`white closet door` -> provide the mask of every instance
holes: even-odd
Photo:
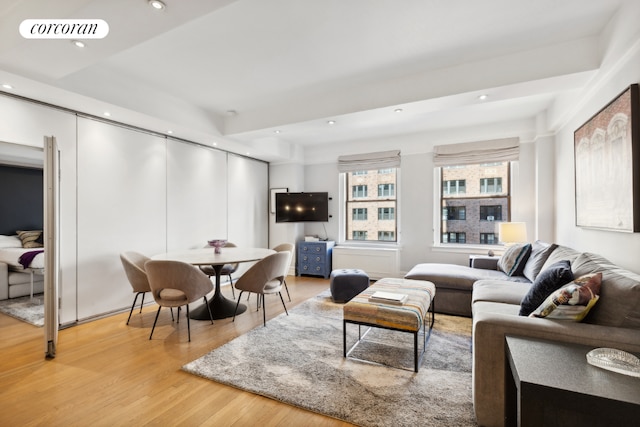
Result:
[[[268,177],[268,164],[263,162],[229,154],[228,159],[229,194],[228,199],[229,239],[239,245],[251,247],[268,247],[268,202],[269,198]]]
[[[167,209],[168,251],[180,250],[203,247],[209,240],[217,238],[227,239],[227,194],[226,153],[211,149],[169,139],[167,149],[167,180],[168,184]]]
[[[78,118],[78,158],[77,255],[78,319],[84,319],[130,306],[133,295],[119,258],[121,251],[134,250],[150,256],[166,251],[166,139],[88,119]]]

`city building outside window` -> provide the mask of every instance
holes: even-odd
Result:
[[[460,180],[447,180],[443,181],[443,194],[448,195],[461,194],[465,194],[466,190],[466,180],[462,179]]]
[[[390,169],[375,169],[367,171],[345,172],[346,194],[347,196],[345,214],[346,231],[345,240],[385,241],[397,241],[397,199],[396,195],[397,177],[397,171],[394,167]],[[371,193],[367,189],[372,189]],[[372,215],[367,214],[372,211]]]
[[[368,209],[366,208],[354,208],[353,211],[352,219],[354,220],[365,221],[367,220],[368,213]]]
[[[363,198],[367,197],[368,193],[368,189],[367,185],[357,185],[352,187],[352,197],[355,198]]]
[[[498,244],[497,226],[500,221],[510,221],[510,162],[495,162],[466,165],[444,166],[440,168],[440,176],[442,184],[440,197],[441,215],[440,227],[441,243],[476,244]]]
[[[352,239],[355,240],[367,240],[367,231],[358,230],[354,230],[352,233]]]
[[[379,231],[378,234],[378,240],[383,241],[395,241],[395,233],[392,231]]]

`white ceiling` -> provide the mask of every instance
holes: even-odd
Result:
[[[242,152],[270,161],[287,160],[295,145],[318,148],[318,144],[333,146],[350,141],[517,120],[534,120],[552,106],[556,98],[584,87],[596,73],[602,61],[604,30],[625,0],[267,0],[164,0],[168,8],[160,13],[149,7],[146,0],[0,0],[0,82],[13,84],[12,92],[100,116],[107,108],[115,120],[164,132],[170,129],[179,137]],[[107,21],[111,30],[105,39],[86,41],[86,48],[80,50],[66,40],[26,40],[17,31],[20,21],[35,18],[93,18]],[[482,102],[478,98],[482,93],[490,96]]]

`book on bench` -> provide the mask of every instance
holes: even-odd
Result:
[[[372,302],[383,303],[387,304],[402,305],[407,299],[409,295],[396,293],[381,291],[376,291],[369,297],[369,301]]]

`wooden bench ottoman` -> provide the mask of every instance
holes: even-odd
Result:
[[[429,281],[392,278],[384,278],[377,281],[344,305],[343,310],[343,354],[345,359],[361,341],[367,333],[371,327],[381,328],[410,333],[414,334],[414,371],[418,372],[419,366],[424,355],[426,344],[434,322],[434,299],[436,291],[435,285]],[[358,324],[358,341],[347,351],[347,323]],[[371,298],[375,295],[389,296],[380,293],[389,293],[406,297],[401,302],[384,299]],[[422,352],[418,355],[418,337],[422,329],[424,337]],[[426,330],[427,315],[430,315],[429,334]],[[361,326],[369,327],[365,333],[361,333]]]

